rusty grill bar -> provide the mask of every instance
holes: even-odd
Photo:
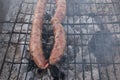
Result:
[[[62,23],[65,29],[67,37],[66,36],[67,41],[67,45],[65,53],[66,61],[59,65],[58,64],[59,69],[63,71],[65,74],[65,80],[98,80],[96,79],[103,80],[120,80],[120,58],[119,50],[120,48],[120,11],[119,9],[120,5],[120,1],[108,0],[67,0],[67,13],[64,22]],[[29,71],[25,70],[29,68],[30,64],[29,45],[29,39],[30,35],[33,16],[34,9],[36,4],[37,0],[23,0],[19,6],[19,9],[15,12],[17,12],[16,15],[12,15],[10,19],[5,21],[1,21],[0,24],[2,24],[7,27],[11,27],[11,30],[7,30],[0,32],[0,36],[2,36],[5,38],[1,43],[5,46],[4,50],[2,54],[3,56],[1,60],[0,69],[0,74],[1,80],[31,80],[27,78],[29,74],[30,75]],[[96,35],[104,39],[106,38],[105,35],[111,36],[115,36],[114,37],[111,41],[117,43],[115,44],[110,45],[115,48],[114,54],[113,54],[110,62],[99,62],[96,60],[97,58],[94,54],[94,52],[98,52],[93,50],[94,45],[91,49],[89,42],[90,44],[91,39],[95,39],[96,40],[92,41],[96,45],[98,38],[95,38],[95,34]],[[48,4],[47,5],[46,12],[52,16],[54,12],[55,6],[54,0],[49,0]],[[107,51],[105,47],[106,47],[106,42],[102,41],[104,42],[100,44],[103,48],[103,51],[97,51],[100,53],[103,53],[103,56],[107,56],[110,51]],[[50,21],[44,21],[44,26],[48,26],[47,27],[51,26]],[[35,73],[32,78],[32,80],[36,80],[37,79]],[[104,31],[104,29],[108,31],[102,33],[102,34],[96,32],[99,31]],[[52,33],[48,33],[42,32],[47,35],[46,37],[50,35]],[[41,80],[45,80],[44,75],[39,79]],[[47,76],[48,80],[52,80],[51,76]],[[21,79],[21,74],[24,75],[24,79],[23,76]],[[24,69],[23,70],[24,67],[22,66],[28,66]],[[101,26],[105,26],[103,28],[99,27]],[[33,70],[36,71],[37,67]],[[16,75],[12,74],[16,73]]]

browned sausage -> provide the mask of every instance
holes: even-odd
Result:
[[[54,45],[52,51],[51,50],[51,55],[49,61],[49,63],[53,65],[54,64],[59,61],[62,56],[63,55],[66,43],[65,32],[62,25],[61,24],[61,23],[65,16],[66,12],[66,0],[56,0],[56,4],[57,8],[56,7],[55,15],[52,17],[51,21],[53,28],[55,39]]]
[[[33,23],[32,25],[32,29],[30,39],[30,53],[32,57],[32,58],[39,68],[46,69],[44,68],[48,67],[48,62],[49,61],[45,60],[44,53],[42,49],[42,30],[43,20],[45,9],[47,2],[47,0],[38,0],[37,5],[35,9]]]
[[[55,11],[55,13],[51,20],[52,24],[56,23],[57,22],[61,23],[63,20],[65,16],[66,12],[66,0],[54,0],[56,1],[56,5],[57,7]]]
[[[55,37],[55,41],[54,46],[52,50],[51,55],[49,60],[50,64],[54,64],[58,61],[59,61],[62,56],[63,55],[66,43],[65,34],[63,27],[60,23],[57,23],[53,25],[54,29],[53,27]]]

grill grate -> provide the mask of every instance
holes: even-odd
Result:
[[[65,54],[60,62],[56,65],[60,71],[62,71],[65,75],[65,80],[120,80],[119,74],[120,72],[120,56],[119,52],[120,46],[120,14],[119,10],[120,2],[116,0],[117,1],[111,0],[67,0],[67,14],[63,23],[62,23],[66,32],[67,46],[65,52]],[[16,9],[15,14],[11,14],[9,18],[5,20],[7,21],[1,21],[0,23],[4,27],[2,33],[1,31],[0,35],[2,39],[0,42],[2,45],[0,46],[1,48],[0,56],[1,60],[0,69],[0,79],[3,80],[39,80],[37,79],[44,80],[52,80],[51,74],[49,73],[45,73],[48,71],[43,71],[44,75],[40,75],[38,71],[40,71],[36,66],[32,60],[30,60],[29,49],[29,41],[30,35],[33,16],[34,10],[37,0],[23,0],[25,1],[21,1],[20,5],[18,5],[19,9]],[[45,16],[49,16],[44,20],[44,28],[45,26],[43,33],[44,39],[53,39],[53,33],[47,33],[53,30],[49,27],[51,26],[49,19],[54,13],[55,8],[55,4],[54,0],[49,0],[49,1],[46,8],[46,12]],[[49,46],[46,42],[42,43],[46,46]],[[45,50],[47,54],[48,52],[49,54],[50,50]],[[45,47],[44,49],[50,49],[46,47]]]

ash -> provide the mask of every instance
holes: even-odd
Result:
[[[16,17],[18,12],[19,12],[20,4],[23,1],[18,0],[14,1],[15,0],[11,0],[9,7],[9,11],[5,11],[7,16],[3,18],[5,19],[3,20],[8,21],[12,23],[0,23],[1,27],[2,25],[2,30],[0,36],[0,44],[1,42],[0,49],[1,47],[0,54],[0,60],[2,63],[4,60],[4,66],[0,62],[0,68],[3,66],[2,72],[0,76],[0,80],[120,80],[120,63],[119,65],[120,59],[120,54],[119,48],[120,38],[119,31],[120,33],[119,24],[119,12],[117,4],[110,0],[67,0],[67,13],[65,19],[62,23],[66,33],[66,37],[67,43],[64,55],[61,59],[57,64],[52,66],[50,69],[44,70],[39,69],[31,58],[29,52],[29,42],[33,16],[34,9],[36,4],[37,0],[24,0],[22,4],[18,18]],[[53,15],[55,11],[55,7],[54,0],[49,0],[46,9],[43,28],[43,40],[42,38],[43,46],[43,51],[44,49],[46,59],[48,59],[54,43],[54,37],[52,27],[50,23],[50,20]],[[5,62],[4,57],[6,53]]]

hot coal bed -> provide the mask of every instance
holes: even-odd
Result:
[[[29,53],[29,42],[32,23],[34,10],[37,2],[37,0],[11,0],[9,7],[6,14],[4,21],[0,21],[0,25],[2,29],[0,33],[0,62],[1,60],[0,67],[0,80],[120,80],[120,9],[119,11],[120,4],[119,0],[67,0],[67,13],[65,19],[62,24],[63,24],[66,34],[67,45],[63,56],[60,62],[59,61],[56,65],[52,65],[49,69],[45,70],[42,70],[37,67],[31,57]],[[46,9],[44,16],[43,34],[42,32],[43,40],[42,38],[44,54],[46,58],[49,58],[50,52],[52,48],[54,43],[54,39],[53,30],[52,31],[50,20],[53,15],[55,11],[55,4],[54,0],[49,0],[47,4]]]

